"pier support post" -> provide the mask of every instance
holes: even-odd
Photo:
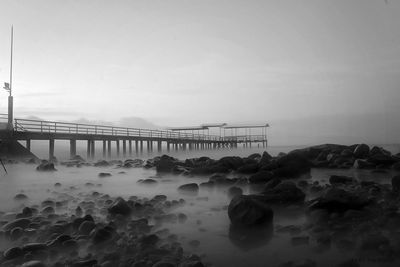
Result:
[[[132,140],[129,140],[129,156],[132,156]]]
[[[76,156],[76,140],[70,140],[70,158],[74,158],[72,157]]]
[[[107,140],[107,154],[108,158],[111,158],[111,140]]]
[[[158,141],[157,144],[157,148],[158,152],[162,152],[162,141]]]
[[[49,161],[52,161],[54,158],[55,142],[55,140],[54,139],[50,139],[49,142]]]
[[[139,153],[139,141],[137,140],[135,140],[135,147],[136,157]]]
[[[143,140],[140,140],[140,153],[143,154]]]
[[[171,142],[167,141],[167,152],[170,152],[170,143]]]
[[[103,140],[103,154],[102,152],[103,158],[107,158],[106,157],[107,152],[106,154],[107,147],[106,140]]]
[[[95,157],[95,140],[91,140],[90,155],[90,156],[93,160]]]
[[[123,157],[126,157],[126,147],[127,149],[126,144],[126,140],[124,140],[122,141],[123,151]]]
[[[91,153],[91,140],[87,140],[87,159],[90,159]]]
[[[121,156],[120,155],[120,144],[119,140],[116,140],[116,149],[117,157]]]
[[[26,141],[26,146],[27,150],[31,151],[31,141],[32,140],[28,139]]]

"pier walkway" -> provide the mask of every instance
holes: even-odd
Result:
[[[70,144],[70,157],[76,156],[76,142],[79,140],[87,141],[87,158],[95,158],[95,149],[96,143],[101,143],[102,147],[103,157],[111,157],[112,145],[114,142],[117,156],[122,152],[122,156],[133,155],[133,153],[142,154],[145,146],[148,152],[152,152],[155,144],[159,153],[165,148],[168,152],[171,150],[191,150],[229,148],[237,148],[239,143],[249,147],[253,143],[261,143],[265,148],[267,144],[266,128],[268,124],[260,126],[246,126],[246,128],[250,127],[257,128],[263,127],[262,134],[256,135],[247,134],[243,135],[225,135],[227,129],[234,129],[243,128],[243,126],[234,127],[224,124],[223,128],[224,135],[212,135],[202,132],[194,133],[193,131],[188,133],[185,129],[175,130],[158,130],[111,126],[50,121],[25,119],[14,119],[13,130],[0,130],[0,139],[11,139],[26,142],[26,149],[31,150],[31,140],[48,140],[49,144],[49,160],[54,157],[55,140],[69,140]],[[202,126],[202,131],[210,128]],[[0,118],[5,118],[7,115],[2,114]]]

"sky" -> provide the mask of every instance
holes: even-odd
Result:
[[[49,120],[128,122],[131,117],[161,126],[187,126],[216,122],[239,123],[270,123],[271,142],[277,144],[309,144],[317,142],[339,142],[400,143],[400,48],[400,1],[390,0],[275,0],[161,0],[157,1],[113,0],[0,0],[0,82],[9,80],[10,25],[14,25],[14,68],[13,90],[16,117],[34,116]],[[0,94],[0,113],[7,113],[7,93],[3,90]]]

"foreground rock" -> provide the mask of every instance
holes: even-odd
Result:
[[[228,215],[230,219],[232,225],[239,227],[249,227],[263,225],[272,223],[273,219],[273,212],[271,208],[263,202],[255,195],[240,195],[232,199],[229,205],[228,210]]]
[[[44,161],[38,166],[37,166],[36,170],[39,171],[56,171],[54,164],[55,163],[47,162],[49,161]]]

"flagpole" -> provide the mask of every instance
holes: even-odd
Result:
[[[12,24],[11,31],[11,50],[10,67],[10,87],[9,94],[11,97],[12,93],[12,73],[13,57],[13,26]]]

